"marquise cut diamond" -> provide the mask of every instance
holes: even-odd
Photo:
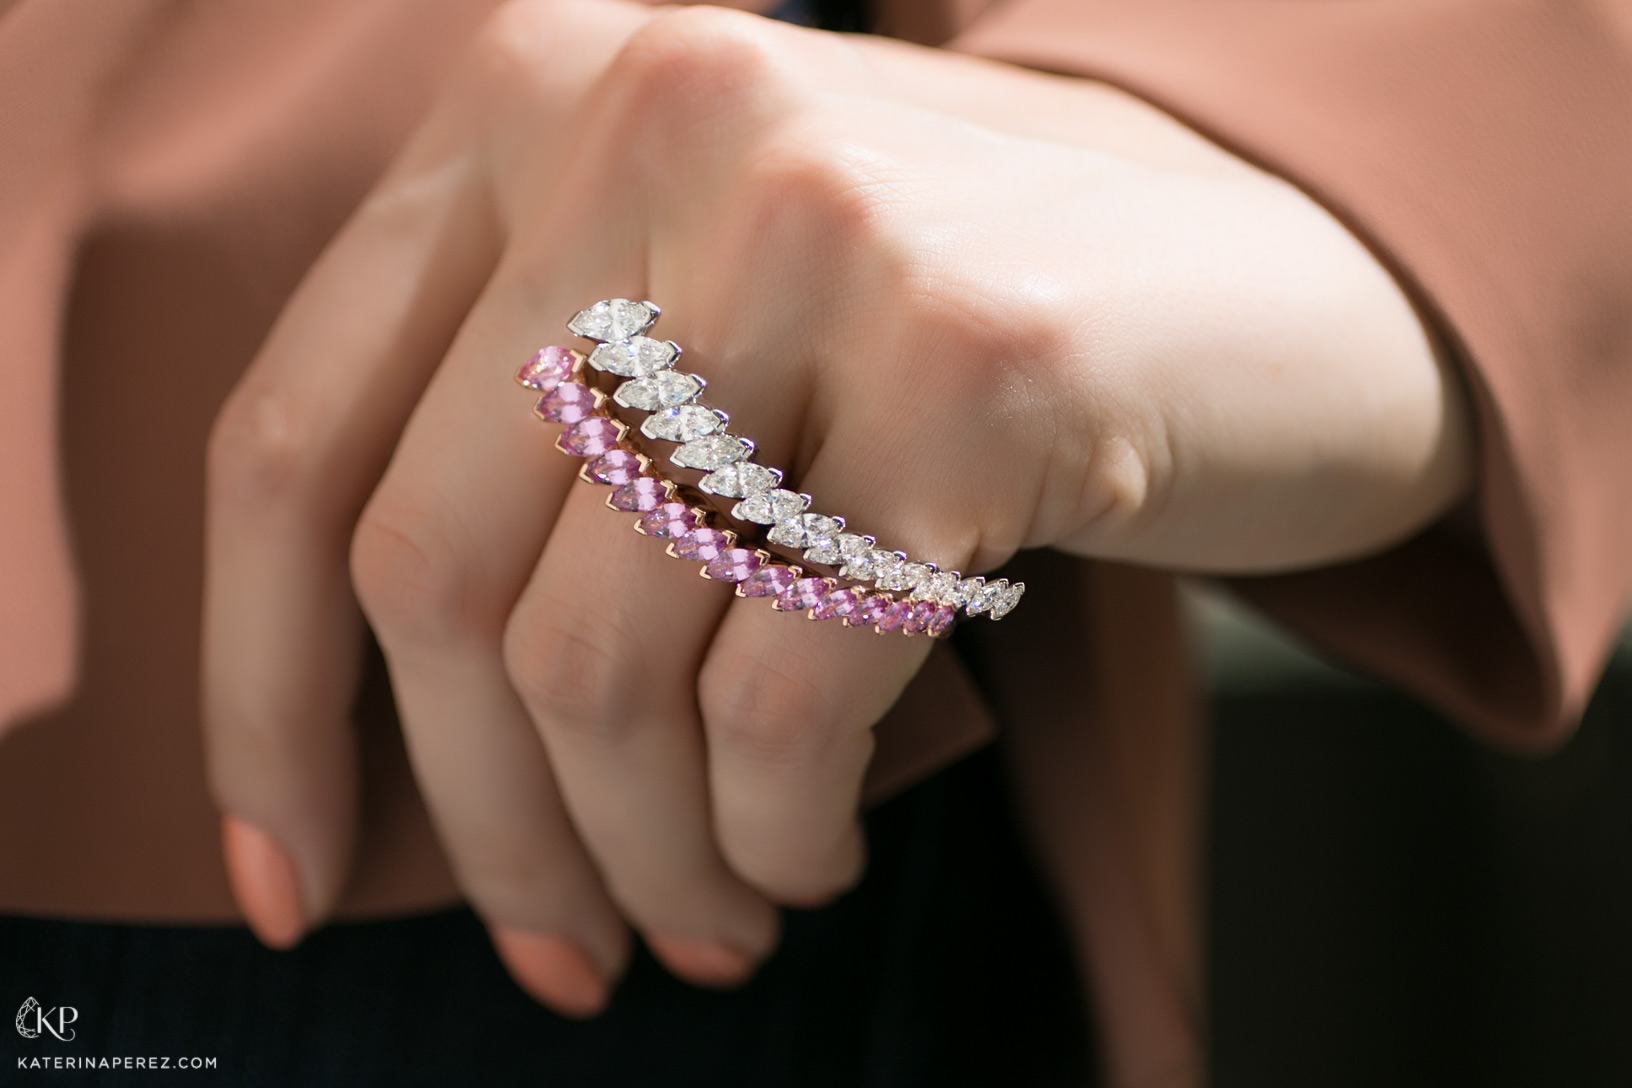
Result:
[[[601,344],[590,355],[589,362],[596,369],[622,377],[633,378],[645,377],[673,366],[680,354],[679,346],[670,341],[660,341],[642,336],[635,336],[630,338]]]
[[[657,319],[660,311],[652,304],[624,299],[602,300],[575,315],[568,323],[568,330],[585,338],[606,341],[627,339],[645,333]]]
[[[805,511],[809,501],[808,497],[783,489],[775,489],[750,495],[733,508],[731,517],[764,525],[771,525],[797,517]]]
[[[907,561],[903,554],[882,549],[875,549],[867,556],[873,570],[872,579],[881,590],[893,588],[892,584]]]
[[[999,620],[1009,613],[1016,605],[1023,594],[1025,589],[1025,583],[1011,583],[991,602],[989,613],[992,620]]]
[[[832,565],[841,565],[844,561],[844,557],[835,538],[813,539],[802,554],[808,562]]]
[[[965,607],[965,615],[972,616],[991,609],[1008,587],[1007,579],[999,579],[996,581],[983,584],[973,594]]]
[[[841,577],[859,580],[871,580],[874,575],[871,554],[877,541],[872,537],[853,534],[842,534],[835,539],[840,559],[836,561],[842,563]]]
[[[843,519],[807,513],[775,525],[767,536],[771,541],[792,548],[807,548],[820,547],[843,531]]]
[[[955,587],[949,602],[959,607],[966,606],[985,583],[984,576],[976,576],[959,581]]]
[[[888,570],[875,577],[875,583],[879,588],[897,591],[911,590],[934,572],[934,568],[926,564],[910,562],[904,562],[898,565],[890,565]]]
[[[675,450],[669,459],[677,466],[711,472],[730,464],[744,460],[752,455],[754,448],[752,443],[736,436],[725,434],[715,434],[690,441]]]
[[[727,422],[717,413],[700,405],[692,404],[662,410],[647,417],[641,424],[641,432],[649,438],[673,442],[688,442],[723,430]]]
[[[697,486],[705,492],[727,498],[741,499],[757,493],[777,487],[782,479],[782,471],[745,461],[740,461],[720,468],[704,478]]]
[[[701,392],[704,384],[695,375],[672,370],[663,370],[644,378],[635,379],[622,383],[613,394],[614,401],[623,407],[650,412],[686,404]]]
[[[911,593],[911,599],[933,601],[939,603],[952,601],[959,578],[958,572],[936,572],[921,580]]]

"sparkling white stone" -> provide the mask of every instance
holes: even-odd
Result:
[[[817,514],[806,513],[788,521],[780,522],[772,528],[768,536],[771,541],[792,548],[806,548],[817,547],[837,536],[843,529],[843,519]]]
[[[1025,589],[1025,583],[1013,583],[1006,586],[1004,590],[995,597],[990,606],[989,613],[992,620],[999,620],[1009,613],[1016,605],[1023,594]]]
[[[896,578],[906,562],[904,553],[894,552],[879,547],[870,553],[869,558],[873,571],[873,578],[875,585],[882,589],[890,588],[889,583]]]
[[[677,466],[711,472],[732,463],[743,461],[752,455],[754,447],[751,441],[727,434],[715,434],[693,440],[675,450],[670,459]]]
[[[783,474],[779,470],[744,461],[740,461],[720,468],[706,476],[698,485],[705,492],[727,498],[742,499],[759,492],[775,488],[780,484]]]
[[[911,562],[906,562],[875,579],[875,583],[879,588],[895,591],[903,591],[912,589],[935,572],[933,565]]]
[[[939,603],[951,603],[959,578],[958,572],[936,572],[921,580],[911,592],[911,599],[933,601]]]
[[[575,334],[590,339],[605,341],[628,339],[646,332],[659,316],[659,309],[653,304],[625,299],[612,299],[598,302],[574,316],[566,327]]]
[[[842,534],[835,539],[842,566],[841,576],[852,579],[868,581],[874,577],[873,563],[871,557],[876,541],[873,537],[854,534]]]
[[[985,583],[975,591],[965,606],[966,615],[973,616],[990,610],[1008,588],[1007,579],[998,579],[997,581]]]
[[[590,365],[601,371],[628,378],[645,377],[672,367],[680,354],[679,346],[670,341],[661,341],[641,336],[602,344],[594,349],[589,358]]]
[[[702,391],[704,384],[696,375],[673,370],[663,370],[644,378],[632,379],[621,384],[613,394],[614,401],[623,407],[650,412],[686,404]]]
[[[955,587],[949,602],[959,607],[966,606],[973,597],[985,583],[984,576],[976,576],[959,581]]]
[[[686,442],[722,431],[728,422],[722,414],[700,405],[691,404],[654,412],[641,423],[641,432],[649,438],[673,442]]]
[[[753,494],[736,504],[731,513],[735,519],[766,525],[771,525],[797,517],[805,511],[809,503],[809,497],[783,489],[774,489]]]

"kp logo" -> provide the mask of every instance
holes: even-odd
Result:
[[[17,1030],[24,1038],[32,1039],[39,1038],[43,1032],[48,1032],[60,1041],[72,1041],[75,1037],[75,1032],[69,1025],[78,1020],[77,1008],[66,1006],[44,1009],[31,995],[25,1001],[17,1013],[15,1022]]]

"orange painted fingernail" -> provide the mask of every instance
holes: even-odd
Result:
[[[561,938],[539,935],[495,925],[490,927],[490,935],[497,952],[514,979],[529,995],[565,1016],[581,1019],[593,1017],[605,1008],[609,995],[607,985],[587,955],[577,944]]]
[[[753,972],[754,964],[748,956],[721,943],[703,940],[694,940],[647,934],[645,938],[646,944],[670,970],[696,984],[718,988],[733,988],[745,982]]]
[[[231,889],[249,925],[263,944],[275,949],[289,949],[300,941],[306,929],[305,910],[301,902],[297,873],[289,855],[265,832],[232,816],[225,816],[222,822],[223,850]]]

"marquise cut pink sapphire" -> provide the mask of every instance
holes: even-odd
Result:
[[[860,598],[855,609],[846,617],[846,621],[851,627],[871,626],[880,620],[891,603],[891,599],[887,595],[869,594]]]
[[[614,489],[607,500],[614,509],[630,512],[646,512],[654,510],[667,501],[668,493],[663,481],[650,477],[639,477]]]
[[[569,349],[553,346],[548,346],[539,351],[518,371],[517,380],[524,386],[542,392],[549,392],[571,375],[574,363],[574,355]]]
[[[882,633],[892,632],[902,627],[913,609],[914,602],[902,600],[891,602],[880,617],[877,623],[877,630]]]
[[[783,611],[805,611],[816,606],[829,591],[834,584],[832,579],[808,577],[793,582],[776,600],[775,607]]]
[[[646,514],[639,522],[639,527],[646,535],[664,539],[677,539],[698,526],[700,519],[697,511],[682,503],[665,503]]]
[[[785,565],[772,563],[762,566],[739,586],[739,591],[744,597],[778,597],[792,585],[797,577],[794,569]]]
[[[940,637],[951,627],[956,613],[956,607],[946,604],[942,604],[937,607],[935,612],[929,621],[926,630],[931,637]]]
[[[589,386],[569,381],[560,383],[537,402],[534,413],[546,421],[568,424],[574,424],[594,414],[596,407],[595,393]]]
[[[604,454],[616,445],[620,436],[619,426],[612,420],[601,416],[591,416],[571,426],[558,438],[558,446],[564,451],[574,456],[587,457]]]
[[[593,460],[586,467],[587,474],[598,482],[610,485],[621,485],[630,483],[641,476],[641,463],[639,455],[630,450],[613,449]]]
[[[704,528],[695,528],[673,541],[672,554],[677,558],[693,561],[706,562],[713,560],[722,554],[731,545],[731,537],[726,533],[719,530]]]
[[[733,548],[722,552],[710,561],[705,568],[705,575],[714,580],[737,583],[743,582],[759,571],[762,565],[762,559],[755,551],[742,548]]]
[[[915,603],[905,620],[903,624],[903,630],[910,635],[925,633],[938,606],[935,602],[925,601],[920,601]]]
[[[829,592],[815,606],[812,612],[812,618],[816,620],[825,620],[845,617],[851,615],[857,608],[859,601],[859,593],[854,589],[843,589]]]

